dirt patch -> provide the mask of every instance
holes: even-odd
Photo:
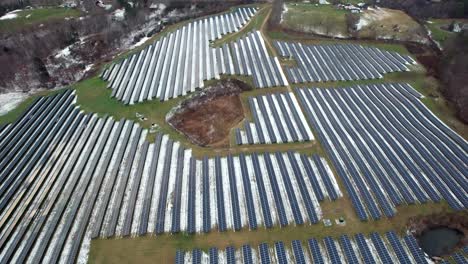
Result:
[[[359,23],[356,25],[358,29],[357,34],[358,38],[383,39],[391,39],[399,41],[405,41],[425,44],[429,44],[429,40],[427,36],[426,32],[422,26],[418,24],[415,20],[402,11],[383,8],[373,9],[375,8],[370,8],[364,11],[360,16]]]
[[[417,43],[405,42],[405,47],[411,54],[415,56],[418,62],[424,66],[427,71],[427,75],[432,76],[438,79],[439,77],[440,51],[439,53],[435,46],[422,45]]]
[[[433,214],[425,216],[419,216],[408,219],[408,230],[417,238],[421,236],[425,231],[436,228],[441,227],[445,227],[456,230],[460,231],[463,235],[463,237],[455,247],[454,251],[467,245],[468,245],[468,212],[453,213],[449,213],[443,212],[441,213]]]
[[[248,85],[240,81],[229,79],[218,83],[194,94],[188,99],[183,101],[168,113],[166,120],[171,126],[184,135],[193,143],[201,146],[218,147],[224,147],[229,146],[229,134],[231,129],[244,119],[244,113],[239,94],[244,91],[252,89]]]

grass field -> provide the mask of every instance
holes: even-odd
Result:
[[[57,7],[52,8],[45,8],[26,10],[22,10],[14,13],[18,15],[16,18],[4,20],[0,20],[0,32],[13,32],[29,26],[60,19],[64,19],[68,17],[79,17],[82,13],[77,9],[65,8]]]
[[[345,14],[350,11],[340,10],[331,5],[319,5],[303,3],[289,3],[287,6],[288,10],[285,15],[282,25],[287,28],[296,31],[314,33],[324,35],[330,35],[347,36],[348,32],[346,22]]]
[[[449,25],[454,21],[465,23],[468,23],[468,19],[430,19],[426,24],[426,25],[429,29],[431,32],[433,39],[440,43],[441,45],[447,40],[454,36],[455,36],[456,33],[443,29],[444,28],[448,28]]]

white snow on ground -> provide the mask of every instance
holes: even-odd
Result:
[[[87,263],[89,250],[90,250],[91,239],[91,235],[97,215],[101,206],[103,193],[106,187],[105,182],[106,184],[106,179],[108,180],[109,173],[113,159],[111,157],[111,161],[104,176],[103,182],[99,193],[96,201],[94,207],[93,211],[90,217],[89,223],[85,232],[78,256],[77,263]],[[105,156],[109,155],[113,155],[117,152],[115,148],[113,153],[110,153],[109,146],[107,146],[103,154]],[[116,135],[114,129],[111,133],[110,138],[112,138]],[[114,128],[117,128],[120,123],[115,121]],[[119,139],[120,140],[122,136],[120,134]]]
[[[66,57],[70,55],[71,53],[70,47],[72,46],[68,46],[58,52],[57,53],[55,56],[55,58]]]
[[[333,242],[335,245],[338,252],[338,254],[342,262],[342,263],[346,263],[345,255],[342,248],[341,247],[340,242],[339,244],[337,240],[333,240]]]
[[[259,176],[263,178],[263,180],[266,194],[273,224],[275,224],[279,223],[279,214],[277,210],[275,201],[273,195],[273,193],[269,177],[268,177],[267,173],[261,173],[263,174]],[[259,164],[260,168],[260,171],[265,172],[267,171],[265,163],[264,156],[259,154],[258,159]]]
[[[217,209],[217,192],[216,185],[215,164],[215,160],[213,159],[209,159],[208,162],[209,179],[210,201],[210,219],[211,227],[213,228],[217,225],[218,221]],[[202,195],[201,201],[202,201],[201,205],[203,206],[203,197]],[[201,176],[202,180],[203,176]],[[203,186],[202,189],[203,191]]]
[[[0,20],[7,20],[14,19],[18,17],[18,15],[14,13],[10,13],[6,14],[4,16],[0,17]]]
[[[147,188],[152,188],[152,186],[147,186],[147,182],[150,175],[150,167],[153,159],[154,149],[154,143],[148,146],[148,150],[141,178],[139,192],[138,190],[138,195],[136,201],[134,215],[132,223],[131,234],[134,235],[138,235],[139,227],[141,223],[141,218],[143,206],[144,201]]]
[[[93,68],[94,64],[90,64],[86,66],[84,70],[84,74],[85,73],[89,71]]]
[[[64,211],[50,239],[49,245],[45,250],[43,259],[45,263],[51,262],[52,253],[56,246],[61,246],[57,245],[57,241],[65,226],[65,222],[71,211],[70,203],[74,200],[74,193],[72,193],[74,186],[72,185],[73,181],[69,181],[59,199],[61,202],[56,204],[54,210],[56,215],[58,209],[59,211],[63,206],[65,207]],[[88,140],[84,148],[81,152],[77,163],[72,172],[70,177],[76,178],[76,184],[82,188],[83,183],[80,178],[81,172],[78,171],[81,165],[80,164],[85,162],[86,158],[82,157],[93,147]],[[97,121],[96,128],[103,121],[101,119]],[[49,227],[42,230],[50,230],[50,221],[49,223]],[[88,173],[89,167],[87,167],[84,173]],[[94,115],[93,118],[96,119],[98,115]],[[91,157],[93,157],[95,153],[91,153]],[[49,220],[53,219],[51,216]],[[44,239],[38,240],[40,241]],[[70,195],[70,197],[67,196]]]
[[[292,250],[285,245],[285,253],[287,261],[287,263],[294,263],[294,259]]]
[[[125,150],[122,162],[121,162],[118,174],[114,184],[114,190],[119,190],[123,182],[123,174],[127,166],[131,166],[133,164],[127,164],[127,161],[130,154],[130,149],[135,140],[135,136],[137,128],[135,124],[131,129],[132,129],[129,142],[125,148]],[[121,197],[117,197],[119,191],[113,191],[109,201],[104,220],[101,227],[101,235],[107,236],[107,231],[110,226],[111,217],[115,210],[118,210],[114,208],[116,205],[117,199],[121,199]],[[117,213],[117,218],[119,215],[119,211],[114,213]]]
[[[0,94],[0,116],[7,114],[10,111],[14,109],[30,95],[28,93],[14,92],[10,92],[12,93]]]
[[[42,186],[44,187],[39,190],[36,197],[42,198],[48,195],[47,191],[51,190],[50,195],[57,190],[57,188],[53,189],[54,187],[54,180],[57,175],[50,175],[44,182]],[[11,260],[11,263],[17,263],[20,252],[22,252],[27,240],[31,237],[32,233],[32,229],[29,229],[22,239],[21,243],[18,247],[14,255]],[[37,201],[32,202],[28,210],[22,217],[28,221],[32,221],[32,219],[35,215],[35,212],[38,212],[38,208],[35,206],[39,206]],[[52,169],[51,167],[55,164],[55,161],[59,162],[63,161],[63,155],[59,155],[55,152],[45,166],[47,170]],[[2,231],[6,231],[11,223],[14,219],[18,219],[19,215],[19,211],[12,216],[10,221],[7,225]],[[2,253],[0,253],[0,259],[2,259],[8,248],[10,248],[12,243],[9,241],[6,245]],[[61,142],[59,148],[64,146],[65,148],[63,153],[69,153],[71,147]],[[18,230],[16,230],[11,237],[12,239],[18,236]],[[0,232],[2,238],[6,233]],[[76,138],[78,136],[76,134],[72,137]],[[37,184],[35,186],[31,188],[37,188]],[[1,217],[0,218],[3,218],[3,214]]]
[[[84,215],[88,206],[92,206],[92,201],[90,201],[92,193],[91,192],[94,188],[97,183],[97,181],[91,179],[98,176],[96,175],[103,166],[103,163],[109,147],[109,141],[105,141],[108,139],[100,136],[99,140],[96,146],[101,146],[99,145],[105,144],[102,155],[100,156],[95,156],[99,154],[96,147],[91,159],[100,158],[97,164],[97,168],[101,168],[95,170],[91,167],[89,173],[94,173],[88,177],[91,177],[90,182],[77,213],[75,220],[72,225],[71,230],[62,249],[60,262],[64,262],[68,259],[73,244],[77,238],[77,233],[81,225],[87,225],[88,223],[82,221],[87,221]],[[104,130],[107,131],[113,127],[114,127],[113,120],[112,122],[109,118],[105,125]]]
[[[316,213],[319,220],[322,218],[322,213],[320,205],[313,188],[304,166],[304,165],[301,160],[300,155],[299,153],[294,153],[295,158],[297,161],[300,170],[304,178],[304,180],[306,187],[312,202],[314,206],[314,210]]]
[[[99,208],[99,210],[105,210],[108,208],[100,208],[108,205],[103,204],[103,199],[105,195],[105,190],[110,187],[111,189],[110,185],[113,184],[112,181],[115,177],[111,177],[112,168],[119,165],[116,165],[116,157],[120,149],[124,147],[125,146],[122,146],[123,139],[123,132],[119,135],[119,138],[109,165],[109,169],[106,171],[105,178],[103,184],[103,186],[100,191],[96,202],[95,208]],[[93,223],[96,221],[97,213],[97,209],[93,214],[93,215],[90,222]],[[122,131],[124,131],[128,128],[129,124],[129,122],[125,122]],[[87,233],[88,236],[92,236],[91,235],[92,230],[88,230]]]
[[[282,141],[280,133],[280,129],[278,127],[282,124],[277,124],[273,114],[272,107],[274,106],[270,106],[270,105],[265,95],[259,100],[262,100],[265,106],[265,108],[267,112],[267,116],[268,120],[272,120],[273,121],[269,123],[271,123],[275,138],[276,138],[277,142],[278,143],[282,143]],[[259,114],[261,115],[262,113],[260,112]]]
[[[166,9],[166,5],[162,3],[152,3],[150,6],[151,9],[157,9],[162,11]]]
[[[328,165],[328,164],[325,159],[321,157],[320,159],[323,165],[327,172],[327,175],[322,176],[325,177],[329,176],[328,177],[332,182],[334,189],[338,196],[338,197],[342,197],[343,195],[335,178],[333,173]]]
[[[1,17],[0,16],[0,20],[7,20],[14,19],[18,17],[18,14],[15,14],[20,11],[21,11],[21,9],[17,9],[17,10],[12,11],[6,14]]]
[[[183,174],[182,183],[181,193],[181,197],[180,224],[180,229],[183,230],[187,230],[187,225],[188,217],[187,219],[188,203],[188,194],[189,182],[190,162],[192,154],[192,150],[191,149],[187,149],[185,150],[184,159]]]
[[[172,225],[172,220],[174,201],[174,196],[175,186],[177,174],[177,169],[179,162],[178,158],[178,154],[180,147],[180,142],[174,142],[173,147],[171,160],[169,180],[168,182],[166,206],[164,222],[164,232],[170,232]]]
[[[371,20],[370,22],[363,14],[362,17],[361,15],[359,21],[356,25],[356,30],[361,30],[361,29],[369,24],[370,24]]]
[[[112,14],[113,18],[119,21],[121,21],[125,19],[125,9],[123,8],[121,9],[116,9]]]
[[[148,227],[147,232],[149,233],[153,233],[155,229],[157,209],[159,201],[162,173],[164,165],[164,161],[167,147],[167,143],[169,138],[167,135],[164,135],[161,142],[161,148],[159,153],[156,173],[152,199],[148,223]]]
[[[281,16],[280,20],[280,24],[282,23],[284,19],[284,15],[288,12],[288,9],[286,4],[283,4]]]
[[[270,155],[271,163],[273,167],[274,173],[276,177],[277,184],[279,188],[280,195],[283,202],[283,205],[284,209],[288,222],[288,224],[293,223],[295,223],[294,216],[292,211],[292,207],[290,203],[291,202],[288,198],[286,187],[283,180],[282,174],[280,170],[279,165],[276,158],[274,154],[268,154]]]
[[[239,157],[233,157],[234,170],[235,172],[236,185],[238,196],[239,206],[240,210],[241,222],[242,226],[246,226],[248,223],[248,215],[246,201],[246,196],[244,191],[242,174]]]
[[[230,188],[229,175],[227,162],[227,158],[223,157],[222,159],[221,157],[221,165],[223,192],[224,203],[225,215],[226,225],[227,229],[233,229],[234,227],[233,210],[232,205]]]
[[[146,42],[146,41],[150,39],[151,38],[146,36],[144,37],[143,37],[137,42],[130,47],[130,49],[133,49],[140,46]]]
[[[288,177],[290,178],[290,181],[294,191],[293,195],[295,196],[304,222],[310,221],[306,207],[306,205],[299,188],[292,166],[288,157],[287,153],[282,154],[285,166],[288,173]]]
[[[128,208],[130,205],[129,200],[133,191],[133,187],[137,172],[138,168],[139,161],[141,157],[142,153],[142,146],[146,138],[147,130],[143,130],[140,136],[137,147],[135,156],[131,165],[130,175],[129,175],[123,196],[123,198],[119,214],[118,223],[116,229],[115,236],[122,236],[122,234],[126,218],[128,217],[127,214]]]
[[[374,22],[385,19],[392,16],[386,9],[382,8],[375,9],[370,7],[360,15],[360,19],[358,23],[357,25],[356,23],[357,30],[359,30],[368,25]]]
[[[205,264],[206,262],[206,264],[210,263],[210,258],[208,254],[206,252],[202,251],[201,258],[201,263]]]
[[[264,224],[262,209],[260,200],[260,196],[254,170],[251,156],[249,155],[250,156],[246,156],[246,163],[249,176],[252,195],[252,199],[254,204],[255,212],[256,216],[257,224],[258,225]]]
[[[281,124],[286,124],[286,118],[288,118],[288,117],[284,115],[287,114],[282,112],[284,111],[278,111],[278,113]],[[277,96],[272,96],[273,104],[275,108],[279,110],[280,108]],[[285,131],[286,137],[288,142],[293,142],[292,137],[290,132],[289,129],[285,129]]]
[[[202,205],[202,161],[197,159],[196,164],[196,172],[195,195],[195,221],[196,231],[199,232],[203,229]]]

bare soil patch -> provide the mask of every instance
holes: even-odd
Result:
[[[186,136],[192,142],[200,146],[213,147],[225,147],[229,145],[229,135],[231,129],[244,119],[244,112],[239,94],[244,91],[251,90],[249,86],[241,81],[228,79],[206,88],[194,94],[188,99],[183,101],[169,112],[165,120],[175,129]]]

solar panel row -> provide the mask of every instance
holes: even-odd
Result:
[[[466,153],[468,146],[467,142],[452,131],[430,113],[411,90],[408,84],[379,84],[336,89],[298,89],[299,100],[304,106],[307,116],[332,160],[347,189],[359,217],[364,220],[368,218],[368,213],[376,220],[383,214],[390,217],[395,214],[397,205],[404,204],[424,203],[428,201],[437,202],[444,198],[457,211],[468,207],[467,193],[468,189],[466,166],[468,159]]]
[[[249,105],[254,118],[253,123],[245,122],[243,130],[239,129],[235,130],[237,134],[236,141],[237,145],[248,144],[266,144],[310,141],[314,139],[312,132],[300,107],[294,94],[290,93],[277,93],[253,97],[249,97]]]
[[[295,83],[357,80],[383,78],[383,74],[401,71],[409,71],[407,65],[416,63],[411,57],[401,55],[395,52],[391,52],[372,47],[350,44],[316,45],[304,45],[300,43],[294,43],[275,41],[274,45],[282,57],[294,58],[297,63],[297,67],[290,67],[286,69],[288,79]]]
[[[288,82],[279,63],[278,58],[269,56],[264,40],[260,31],[254,31],[235,41],[230,43],[230,47],[234,54],[234,74],[239,75],[246,75],[253,76],[253,79],[255,87],[260,88],[279,86],[287,86]]]
[[[141,235],[148,233],[208,232],[217,227],[221,230],[233,229],[237,230],[247,226],[253,230],[259,226],[271,227],[280,222],[284,225],[291,223],[317,222],[321,217],[321,210],[318,201],[326,198],[335,199],[341,194],[331,171],[321,158],[313,158],[293,152],[269,154],[271,153],[209,158],[198,160],[191,157],[191,150],[182,148],[179,142],[173,141],[166,135],[157,134],[154,142],[146,141],[147,131],[131,121],[121,120],[117,122],[110,118],[83,114],[74,106],[75,96],[70,90],[53,96],[38,99],[16,123],[1,127],[0,153],[2,157],[0,170],[1,206],[0,236],[1,262],[54,261],[65,259],[69,262],[87,260],[90,238]],[[14,140],[24,145],[11,144]]]
[[[367,237],[360,233],[357,234],[353,237],[342,235],[337,239],[326,237],[322,240],[318,240],[314,238],[307,240],[307,245],[298,240],[293,240],[289,246],[281,241],[277,241],[270,245],[266,243],[262,243],[257,247],[252,247],[249,245],[243,245],[237,251],[231,246],[224,251],[215,248],[209,249],[209,256],[204,263],[248,263],[260,263],[264,264],[273,263],[294,263],[298,264],[311,263],[364,263],[368,264],[375,263],[428,263],[428,256],[424,254],[417,244],[415,238],[411,235],[407,235],[403,237],[398,237],[395,232],[391,231],[382,236],[376,233],[371,234]],[[465,263],[465,258],[462,253],[457,253],[452,256],[456,263]],[[185,259],[187,260],[195,254],[202,254],[198,248],[190,252],[185,252]],[[180,251],[176,252],[176,263],[180,256]],[[187,261],[184,263],[192,263],[192,261]]]
[[[220,74],[234,74],[233,58],[226,45],[219,48],[210,48],[210,42],[221,38],[227,34],[236,32],[246,24],[257,11],[257,8],[239,8],[233,12],[196,20],[185,25],[150,45],[141,51],[132,55],[118,63],[112,65],[102,73],[102,78],[109,82],[108,87],[112,89],[112,96],[126,104],[132,104],[156,98],[162,101],[177,97],[193,91],[197,88],[203,88],[203,80],[218,79]]]

